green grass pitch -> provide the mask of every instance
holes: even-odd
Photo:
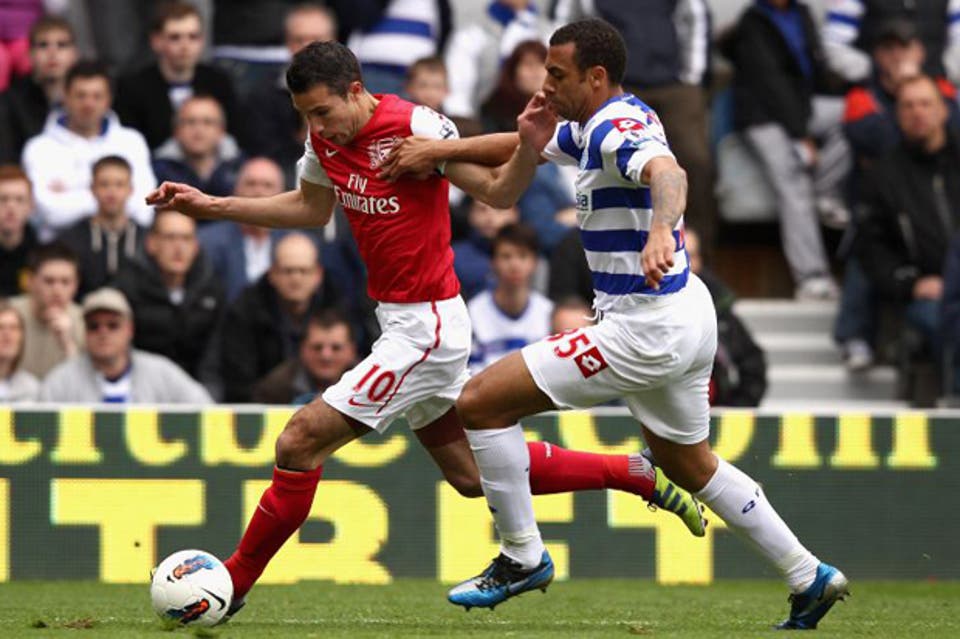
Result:
[[[729,638],[781,636],[770,627],[784,616],[788,606],[783,586],[769,581],[721,581],[710,587],[662,587],[648,581],[579,579],[552,585],[547,595],[535,591],[501,605],[496,611],[476,610],[466,613],[445,602],[445,586],[426,580],[401,580],[389,586],[356,586],[314,582],[293,586],[261,586],[254,591],[247,606],[229,625],[198,633],[185,628],[166,632],[150,610],[147,586],[115,586],[81,582],[29,582],[0,584],[0,637],[59,638],[112,637],[125,638],[266,637],[516,637],[521,639],[571,637],[682,637]],[[817,637],[917,638],[960,637],[960,582],[852,582],[853,597],[837,605],[821,624]]]

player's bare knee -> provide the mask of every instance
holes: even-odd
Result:
[[[283,462],[287,465],[294,464],[292,467],[298,468],[314,456],[315,452],[322,447],[321,431],[311,417],[309,408],[305,407],[293,415],[278,438],[276,445],[276,454],[278,462]]]
[[[470,429],[474,429],[483,428],[486,415],[484,415],[485,409],[482,402],[480,401],[481,397],[474,379],[471,379],[463,388],[456,404],[457,412],[465,428]]]

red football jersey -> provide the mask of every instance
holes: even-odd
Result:
[[[402,178],[392,183],[377,178],[378,166],[397,140],[416,134],[437,138],[457,136],[456,128],[447,118],[425,107],[417,106],[394,95],[377,95],[380,101],[370,119],[347,146],[335,145],[312,132],[301,166],[301,179],[328,186],[334,190],[337,200],[345,211],[368,273],[368,293],[372,299],[383,302],[412,303],[447,299],[459,294],[460,286],[453,267],[447,180],[438,174],[423,180]]]

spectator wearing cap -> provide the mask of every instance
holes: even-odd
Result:
[[[11,298],[10,303],[20,314],[24,321],[25,333],[25,342],[21,365],[23,369],[41,379],[53,367],[82,350],[84,343],[84,334],[80,307],[73,302],[78,286],[78,269],[75,255],[65,245],[54,243],[37,248],[29,257],[27,283],[29,293]]]
[[[117,84],[116,111],[124,125],[137,129],[143,134],[150,149],[156,149],[171,137],[174,116],[186,100],[193,96],[204,95],[213,97],[223,109],[225,125],[232,130],[236,123],[234,90],[230,77],[217,68],[200,62],[204,47],[204,31],[200,12],[189,2],[165,2],[160,4],[151,27],[150,44],[157,58],[156,62],[132,74],[120,77]]]
[[[36,377],[21,368],[20,364],[22,358],[25,335],[23,319],[19,312],[7,302],[0,300],[0,402],[7,403],[21,401],[30,401],[38,398],[40,385]]]
[[[933,76],[948,75],[955,82],[960,81],[960,34],[954,25],[960,17],[960,6],[953,0],[828,0],[826,18],[822,28],[825,54],[831,69],[849,82],[862,82],[871,75],[870,48],[884,24],[894,19],[904,20],[911,24],[927,51],[923,71]]]
[[[167,358],[131,348],[134,331],[131,309],[123,295],[115,289],[101,288],[87,295],[83,302],[83,321],[88,347],[87,351],[64,362],[51,371],[42,384],[40,395],[42,401],[88,403],[173,403],[206,404],[212,401],[205,389]]]

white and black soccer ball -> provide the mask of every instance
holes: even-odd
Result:
[[[153,608],[162,618],[185,625],[212,626],[218,623],[228,611],[233,596],[233,585],[230,575],[223,563],[212,554],[201,550],[183,550],[170,555],[160,563],[153,575],[150,592]]]

